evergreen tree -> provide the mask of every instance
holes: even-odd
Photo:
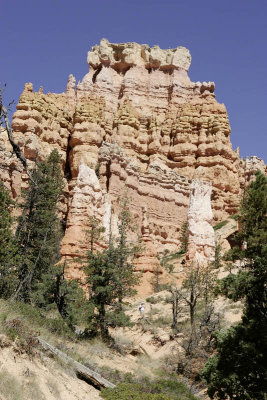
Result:
[[[185,253],[187,252],[188,244],[188,223],[189,222],[185,221],[182,226],[181,229],[181,234],[180,238],[181,242],[181,247],[180,251],[181,253]]]
[[[14,204],[7,190],[2,182],[0,182],[0,297],[9,297],[14,289],[14,285],[16,284],[16,276],[15,272],[16,264],[19,260],[18,253],[18,247],[12,231],[13,218],[11,216],[11,211]]]
[[[35,288],[33,295],[34,303],[39,307],[44,308],[48,308],[55,304],[58,311],[61,316],[66,322],[72,330],[75,330],[75,325],[86,322],[84,316],[86,313],[87,302],[84,291],[77,280],[69,279],[66,278],[66,269],[67,265],[65,260],[62,264],[51,266],[49,272],[43,275],[41,281],[39,281]]]
[[[107,306],[115,306],[118,293],[116,285],[117,273],[116,262],[117,264],[117,253],[111,243],[108,249],[103,250],[102,252],[98,251],[94,253],[90,251],[88,254],[88,262],[85,271],[88,283],[91,289],[91,296],[90,301],[93,312],[92,319],[92,326],[97,330],[99,329],[102,340],[109,340]]]
[[[53,150],[46,161],[39,162],[32,174],[33,180],[29,184],[29,188],[24,194],[23,210],[18,222],[16,234],[16,238],[20,247],[20,253],[22,260],[18,267],[18,278],[19,282],[12,299],[19,299],[25,302],[29,302],[33,288],[41,279],[42,275],[48,272],[50,267],[54,265],[59,259],[59,245],[61,237],[60,222],[57,213],[57,205],[63,189],[63,183],[60,165],[60,154],[55,150]]]
[[[90,322],[92,329],[99,330],[102,338],[105,340],[110,340],[108,326],[124,326],[129,324],[129,319],[122,310],[122,301],[124,297],[134,293],[133,286],[137,283],[138,279],[134,271],[132,260],[139,246],[138,244],[128,241],[128,236],[131,218],[128,208],[128,200],[123,198],[118,228],[119,232],[117,240],[114,240],[110,231],[108,247],[101,251],[95,251],[95,244],[101,242],[101,234],[104,228],[97,222],[96,218],[90,218],[88,234],[90,242],[90,249],[85,260],[86,264],[84,270],[86,275],[90,298],[90,307],[92,313]]]
[[[132,288],[138,283],[138,278],[136,274],[134,274],[134,266],[132,260],[136,254],[140,251],[140,240],[134,241],[130,241],[128,237],[130,229],[133,227],[131,215],[129,209],[129,199],[125,194],[122,198],[120,205],[120,210],[118,226],[119,234],[117,241],[116,251],[117,253],[117,277],[116,281],[118,294],[118,302],[117,307],[118,311],[122,311],[122,303],[123,297],[132,295],[136,292]]]
[[[207,363],[203,372],[203,376],[208,383],[208,393],[211,398],[223,399],[227,398],[241,400],[249,399],[254,400],[265,400],[267,391],[266,361],[267,347],[267,296],[266,292],[267,282],[267,178],[257,171],[255,181],[251,183],[246,192],[241,207],[241,232],[236,236],[240,246],[230,253],[234,259],[239,258],[243,260],[241,268],[236,276],[230,273],[221,283],[221,292],[233,301],[244,300],[244,308],[242,321],[225,332],[217,334],[215,342],[216,354]]]

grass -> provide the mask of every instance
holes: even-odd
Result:
[[[239,214],[234,214],[229,217],[229,218],[234,219],[236,222],[239,218]]]
[[[35,399],[42,400],[46,400],[39,386],[38,381],[36,377],[32,377],[28,380],[26,388],[27,392],[25,396],[25,399],[30,400],[37,400]]]
[[[47,385],[51,393],[59,400],[61,399],[60,395],[60,391],[59,391],[57,383],[53,378],[49,378],[47,381]]]
[[[167,256],[166,255],[166,260],[169,261],[170,261],[181,258],[185,253],[185,251],[184,250],[180,250],[177,252],[172,253]]]
[[[170,373],[165,370],[159,369],[159,365],[154,365],[155,361],[145,356],[140,356],[139,361],[138,372],[142,372],[137,375],[132,373],[126,373],[106,367],[101,368],[101,375],[112,382],[116,383],[116,389],[108,390],[102,388],[101,397],[107,400],[162,400],[196,400],[186,385],[180,381],[175,373]],[[144,365],[151,373],[151,363],[153,363],[153,377],[148,377],[145,371]]]
[[[146,297],[146,302],[153,304],[156,304],[160,302],[161,300],[162,299],[158,296],[151,296],[147,298]]]
[[[23,324],[28,327],[32,330],[38,332],[39,336],[49,337],[54,336],[71,340],[75,340],[76,336],[66,324],[60,316],[56,312],[54,315],[31,305],[17,302],[11,303],[4,300],[0,300],[0,330],[4,333],[9,333],[7,331],[8,321],[18,318],[22,320]]]
[[[124,347],[123,346],[129,347],[133,345],[133,341],[125,336],[125,335],[120,334],[116,333],[113,335],[113,339],[115,340],[116,345]]]
[[[1,370],[3,371],[0,371],[0,394],[4,396],[5,400],[23,400],[24,398],[24,390],[22,386],[19,382],[17,378],[16,378],[10,374],[5,370]]]
[[[172,320],[171,316],[168,315],[164,316],[162,315],[152,321],[154,322],[152,322],[154,326],[159,327],[171,326]]]
[[[136,380],[128,376],[128,381],[123,382],[118,384],[116,388],[112,389],[103,389],[100,396],[107,400],[126,400],[130,399],[135,400],[196,400],[188,388],[174,376],[167,379],[158,378],[150,381],[147,377],[137,380]]]
[[[216,231],[220,229],[228,223],[228,220],[223,220],[225,221],[221,221],[221,222],[217,224],[213,227],[214,231]]]

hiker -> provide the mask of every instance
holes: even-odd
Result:
[[[144,303],[141,303],[139,307],[139,311],[142,318],[143,317],[144,319],[144,314],[145,310],[144,307]]]

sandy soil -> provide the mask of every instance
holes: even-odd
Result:
[[[65,365],[61,365],[52,359],[41,353],[31,358],[25,354],[19,354],[14,346],[0,348],[0,373],[13,377],[20,383],[23,388],[21,395],[21,399],[34,400],[96,400],[101,399],[98,390],[77,378],[69,367]],[[0,400],[6,400],[1,393]]]

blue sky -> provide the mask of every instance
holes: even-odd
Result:
[[[16,103],[26,82],[32,82],[36,91],[41,84],[46,92],[64,92],[69,73],[74,74],[79,81],[88,71],[86,60],[87,51],[104,37],[113,42],[121,42],[134,41],[151,45],[158,45],[163,48],[185,46],[191,51],[192,59],[189,75],[192,81],[215,81],[217,101],[225,103],[228,110],[232,132],[231,138],[234,149],[239,145],[241,156],[256,155],[267,161],[266,119],[267,95],[267,0],[100,0],[0,0],[0,34],[1,40],[0,83],[7,83],[6,101],[14,99]]]

